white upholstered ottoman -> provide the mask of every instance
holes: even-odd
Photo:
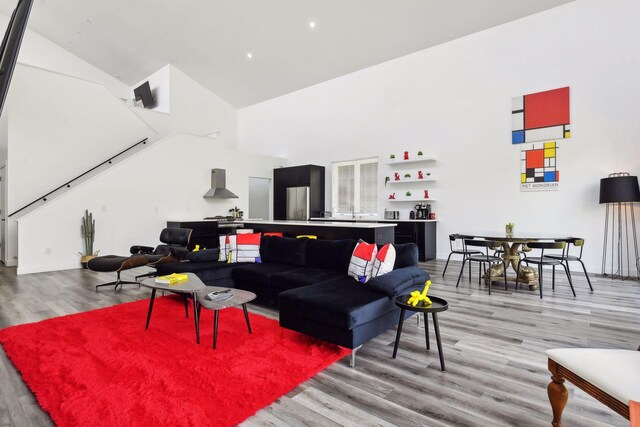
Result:
[[[547,389],[553,412],[552,426],[560,427],[562,412],[568,398],[568,392],[564,384],[565,379],[592,396],[629,420],[629,400],[640,401],[640,351],[615,349],[568,348],[546,350],[549,370],[552,374],[552,380]]]

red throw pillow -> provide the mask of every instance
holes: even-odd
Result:
[[[630,427],[640,427],[640,402],[634,401],[630,400],[632,401],[629,401],[630,423]]]
[[[236,235],[236,250],[231,250],[231,263],[240,262],[244,262],[261,263],[260,252],[261,233],[252,233],[248,234],[240,234]]]

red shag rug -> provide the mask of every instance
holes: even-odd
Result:
[[[62,426],[138,426],[142,425],[175,426],[232,426],[241,422],[347,354],[348,350],[280,327],[277,321],[249,313],[253,334],[249,336],[242,310],[231,308],[220,311],[217,350],[212,349],[213,316],[210,310],[201,310],[201,345],[196,344],[192,313],[186,318],[182,300],[175,297],[156,298],[149,330],[144,329],[149,300],[144,300],[7,328],[0,332],[0,343],[43,409],[48,412],[55,423]]]

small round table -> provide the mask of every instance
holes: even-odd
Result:
[[[427,351],[430,350],[429,332],[428,323],[428,314],[431,313],[433,319],[440,362],[441,370],[445,372],[445,365],[441,342],[437,313],[448,309],[448,305],[447,301],[439,297],[429,296],[432,304],[425,306],[423,301],[414,306],[407,303],[411,295],[402,295],[395,298],[395,303],[401,310],[393,354],[393,358],[396,358],[398,348],[403,325],[405,312],[407,310],[424,314],[425,334]]]
[[[216,349],[219,311],[226,308],[241,305],[243,309],[246,322],[249,334],[252,334],[252,332],[246,304],[256,298],[256,294],[245,290],[220,287],[209,286],[197,292],[197,297],[198,307],[214,310],[213,341],[213,349]],[[224,294],[228,293],[233,296],[220,300],[210,300],[205,297],[211,292],[216,292],[219,294]]]

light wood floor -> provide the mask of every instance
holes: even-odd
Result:
[[[640,282],[591,278],[596,291],[590,294],[584,277],[575,273],[576,298],[572,297],[565,278],[558,274],[555,292],[547,285],[543,301],[535,292],[494,287],[491,297],[475,280],[470,283],[465,275],[458,289],[455,284],[460,263],[452,263],[445,278],[440,277],[445,262],[434,261],[421,265],[432,275],[433,283],[430,293],[448,300],[451,309],[439,315],[447,372],[441,372],[434,341],[430,353],[425,352],[424,324],[416,325],[415,317],[406,321],[397,360],[391,358],[395,333],[392,329],[366,344],[358,353],[356,368],[350,368],[345,358],[301,385],[245,422],[245,426],[331,425],[470,426],[550,426],[551,412],[546,393],[549,378],[544,350],[557,347],[594,347],[635,349],[640,343]],[[117,295],[110,287],[94,292],[94,284],[112,280],[114,275],[80,270],[16,276],[14,269],[0,267],[0,328],[149,297],[149,291],[129,284]],[[51,420],[39,407],[4,352],[0,349],[0,426],[32,426],[52,425]],[[570,395],[563,419],[565,426],[626,426],[628,422],[568,383]],[[250,310],[276,318],[276,312],[253,305]],[[126,271],[122,278],[130,279],[144,270]]]

